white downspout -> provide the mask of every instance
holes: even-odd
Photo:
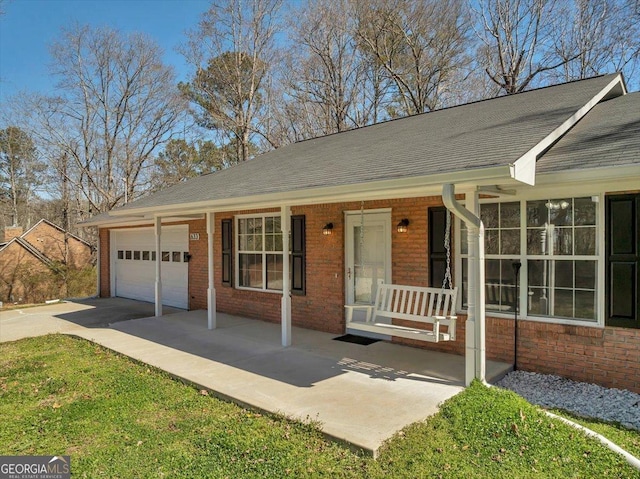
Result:
[[[445,207],[467,224],[469,257],[468,266],[468,316],[465,329],[465,341],[466,345],[465,360],[465,382],[468,386],[475,377],[485,383],[486,360],[485,347],[485,293],[484,286],[485,282],[484,265],[484,226],[479,217],[478,197],[476,192],[467,195],[467,204],[472,207],[472,212],[460,204],[455,198],[455,184],[444,184],[442,196]]]

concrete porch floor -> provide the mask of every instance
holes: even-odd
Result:
[[[11,341],[26,337],[57,332],[79,336],[166,371],[172,375],[211,391],[215,395],[242,405],[302,420],[319,421],[324,434],[375,455],[383,442],[408,424],[423,420],[436,412],[439,404],[464,388],[464,357],[380,342],[365,346],[332,340],[336,335],[293,327],[293,346],[286,348],[281,346],[280,325],[218,313],[218,329],[207,330],[206,312],[166,309],[167,315],[160,317],[143,317],[153,314],[153,304],[113,298],[46,306],[16,311],[3,312],[0,316],[0,341]],[[500,377],[511,369],[510,364],[487,361],[487,379]]]
[[[382,342],[364,346],[332,340],[336,335],[293,327],[293,346],[286,348],[280,346],[280,325],[218,313],[218,329],[207,331],[206,311],[193,311],[173,314],[159,318],[140,319],[113,324],[110,328],[126,335],[89,339],[212,391],[216,395],[242,405],[298,419],[319,421],[324,434],[376,455],[383,442],[408,424],[422,420],[435,413],[439,404],[462,390],[464,385],[464,357],[434,352]],[[508,364],[487,362],[487,378],[503,375],[512,367]]]

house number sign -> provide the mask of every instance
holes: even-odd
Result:
[[[199,233],[190,233],[190,240],[199,240],[200,238],[200,237]]]

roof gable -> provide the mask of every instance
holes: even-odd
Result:
[[[39,261],[48,266],[50,266],[53,264],[51,260],[31,244],[27,241],[21,237],[16,237],[7,243],[3,244],[0,249],[0,253],[5,251],[9,251],[9,249],[12,245],[16,245],[34,257]]]
[[[640,92],[636,92],[602,102],[595,106],[590,114],[583,119],[569,132],[542,156],[537,165],[539,174],[549,174],[569,170],[583,170],[587,169],[636,166],[640,165]]]
[[[111,212],[112,216],[123,216],[171,210],[189,206],[211,207],[218,203],[249,198],[283,197],[294,192],[300,198],[322,189],[339,188],[346,192],[357,186],[415,179],[426,185],[431,181],[442,181],[443,175],[454,181],[463,175],[472,178],[492,169],[506,178],[531,178],[537,156],[552,144],[601,99],[626,93],[621,75],[612,74],[430,112],[292,144],[264,154],[248,162],[221,171],[195,178],[153,194]]]
[[[63,239],[65,234],[74,239],[80,242],[90,248],[92,247],[90,244],[79,237],[71,233],[66,232],[63,228],[57,225],[46,219],[42,218],[33,226],[28,230],[21,235],[20,237],[26,240],[30,236],[34,234],[45,225],[50,227],[54,229],[61,234]]]

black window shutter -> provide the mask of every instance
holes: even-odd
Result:
[[[606,325],[613,326],[640,328],[640,234],[640,195],[622,195],[608,196],[606,203],[606,251],[607,287],[606,291],[607,303]]]
[[[222,251],[222,284],[230,286],[232,285],[233,257],[233,252],[232,248],[233,242],[233,224],[231,219],[225,219],[221,221]]]
[[[305,295],[306,289],[306,283],[305,279],[306,275],[305,257],[306,251],[305,228],[305,215],[291,216],[291,290],[293,294]]]
[[[428,235],[429,243],[428,247],[429,251],[429,283],[430,287],[441,287],[445,276],[446,268],[446,249],[444,244],[446,228],[446,217],[447,211],[445,207],[431,207],[428,211]]]

